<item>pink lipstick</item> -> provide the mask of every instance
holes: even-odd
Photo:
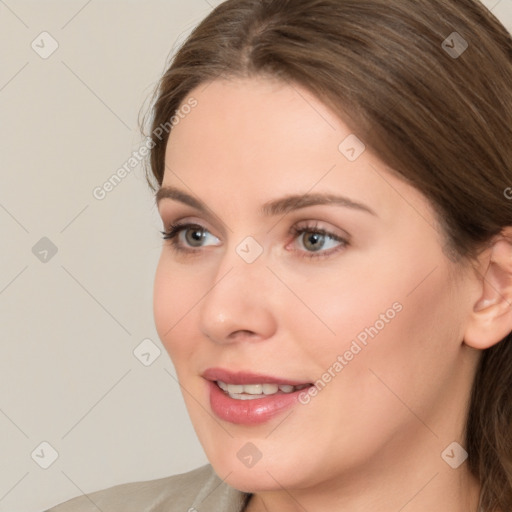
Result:
[[[218,368],[209,368],[201,375],[207,380],[210,403],[213,413],[222,420],[237,424],[252,425],[264,423],[298,403],[298,397],[301,390],[312,385],[311,383],[292,380],[247,372],[233,372]]]

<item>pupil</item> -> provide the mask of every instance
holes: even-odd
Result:
[[[190,229],[187,233],[188,242],[192,245],[199,245],[205,235],[202,229],[195,228],[197,229]]]
[[[316,251],[322,248],[323,244],[323,235],[319,234],[311,233],[307,235],[306,240],[305,247],[310,249],[314,251]]]

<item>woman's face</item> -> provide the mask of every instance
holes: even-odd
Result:
[[[462,341],[470,306],[466,291],[470,283],[442,251],[442,240],[429,204],[421,194],[391,174],[379,160],[362,147],[346,125],[305,89],[264,79],[236,80],[204,84],[189,95],[190,105],[170,135],[166,153],[166,168],[158,207],[166,231],[178,223],[182,228],[164,243],[155,279],[154,308],[157,330],[174,363],[191,419],[208,457],[218,474],[236,488],[248,491],[312,487],[356,475],[359,470],[382,472],[383,468],[447,467],[440,454],[453,441],[461,442],[466,400],[476,360]]]

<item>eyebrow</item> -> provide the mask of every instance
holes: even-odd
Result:
[[[272,216],[283,215],[295,210],[317,205],[329,205],[340,206],[368,213],[372,215],[377,216],[376,212],[369,207],[361,203],[352,200],[346,197],[337,195],[320,193],[308,193],[304,194],[290,195],[278,199],[272,200],[264,204],[261,209],[261,213],[266,216]],[[155,196],[157,205],[164,199],[169,199],[177,201],[192,207],[205,214],[208,214],[210,210],[203,202],[183,191],[174,187],[166,187],[159,188]]]

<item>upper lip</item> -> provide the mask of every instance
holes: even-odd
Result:
[[[243,371],[232,371],[220,368],[208,368],[202,373],[202,377],[210,381],[220,381],[229,384],[272,384],[297,386],[301,385],[310,384],[310,382],[293,380],[283,378]]]

